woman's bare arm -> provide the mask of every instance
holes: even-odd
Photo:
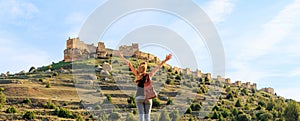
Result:
[[[129,67],[135,76],[138,77],[138,74],[136,70],[133,66],[130,61],[125,58],[124,57],[121,53],[122,52],[118,52],[119,57],[122,58],[123,61],[126,62],[126,63]]]
[[[149,74],[150,77],[154,76],[157,71],[161,68],[161,66],[169,60],[171,59],[172,55],[170,54],[166,56],[165,60],[164,60],[151,72]]]

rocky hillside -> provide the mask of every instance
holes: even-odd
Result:
[[[28,71],[23,71],[16,74],[3,73],[0,79],[0,119],[19,120],[27,119],[46,120],[119,120],[121,121],[126,120],[131,121],[137,120],[137,110],[135,106],[135,92],[136,88],[133,82],[134,78],[127,65],[117,57],[112,57],[108,59],[90,59],[82,61],[77,61],[73,63],[68,62],[60,62],[37,68],[33,67]],[[196,77],[183,71],[176,71],[168,65],[164,65],[152,79],[156,90],[159,94],[157,98],[153,100],[153,105],[151,119],[155,121],[217,120],[222,121],[226,121],[230,120],[237,121],[249,121],[256,120],[269,121],[278,120],[295,121],[299,120],[300,107],[298,103],[265,91],[224,82],[214,78],[204,78]],[[148,71],[151,71],[157,64],[153,63],[148,63]],[[133,58],[129,58],[132,63],[136,66],[140,60]]]

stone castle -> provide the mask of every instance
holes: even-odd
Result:
[[[82,41],[78,38],[68,38],[68,39],[66,43],[66,48],[64,51],[64,62],[70,62],[74,61],[83,60],[91,58],[108,58],[113,56],[117,56],[117,52],[118,50],[113,50],[105,47],[105,44],[102,42],[98,42],[98,45],[96,46],[93,44],[87,44]],[[122,52],[124,56],[131,57],[136,57],[136,58],[151,62],[158,63],[160,62],[159,58],[149,53],[141,52],[139,49],[139,45],[136,43],[134,43],[130,46],[124,45],[119,47],[119,52],[120,51]]]

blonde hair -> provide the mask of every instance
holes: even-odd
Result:
[[[137,67],[138,78],[137,78],[133,81],[136,83],[138,83],[138,79],[139,81],[142,77],[142,75],[140,74],[144,74],[140,72],[140,70],[138,69],[142,68],[141,66],[145,67],[142,69],[144,69],[143,72],[145,72],[147,69],[147,62],[144,61],[140,63],[139,64],[138,68]]]

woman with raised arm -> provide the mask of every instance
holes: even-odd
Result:
[[[136,99],[136,106],[138,110],[139,116],[139,121],[150,121],[150,116],[152,105],[152,99],[145,99],[144,94],[144,84],[148,76],[150,78],[159,70],[161,66],[169,60],[171,59],[172,55],[170,54],[166,56],[165,60],[162,61],[152,72],[148,73],[146,72],[147,68],[147,63],[145,62],[140,63],[137,69],[134,68],[130,62],[130,61],[123,57],[123,56],[120,51],[119,54],[119,55],[129,67],[135,76],[135,81],[133,81],[137,84]]]

